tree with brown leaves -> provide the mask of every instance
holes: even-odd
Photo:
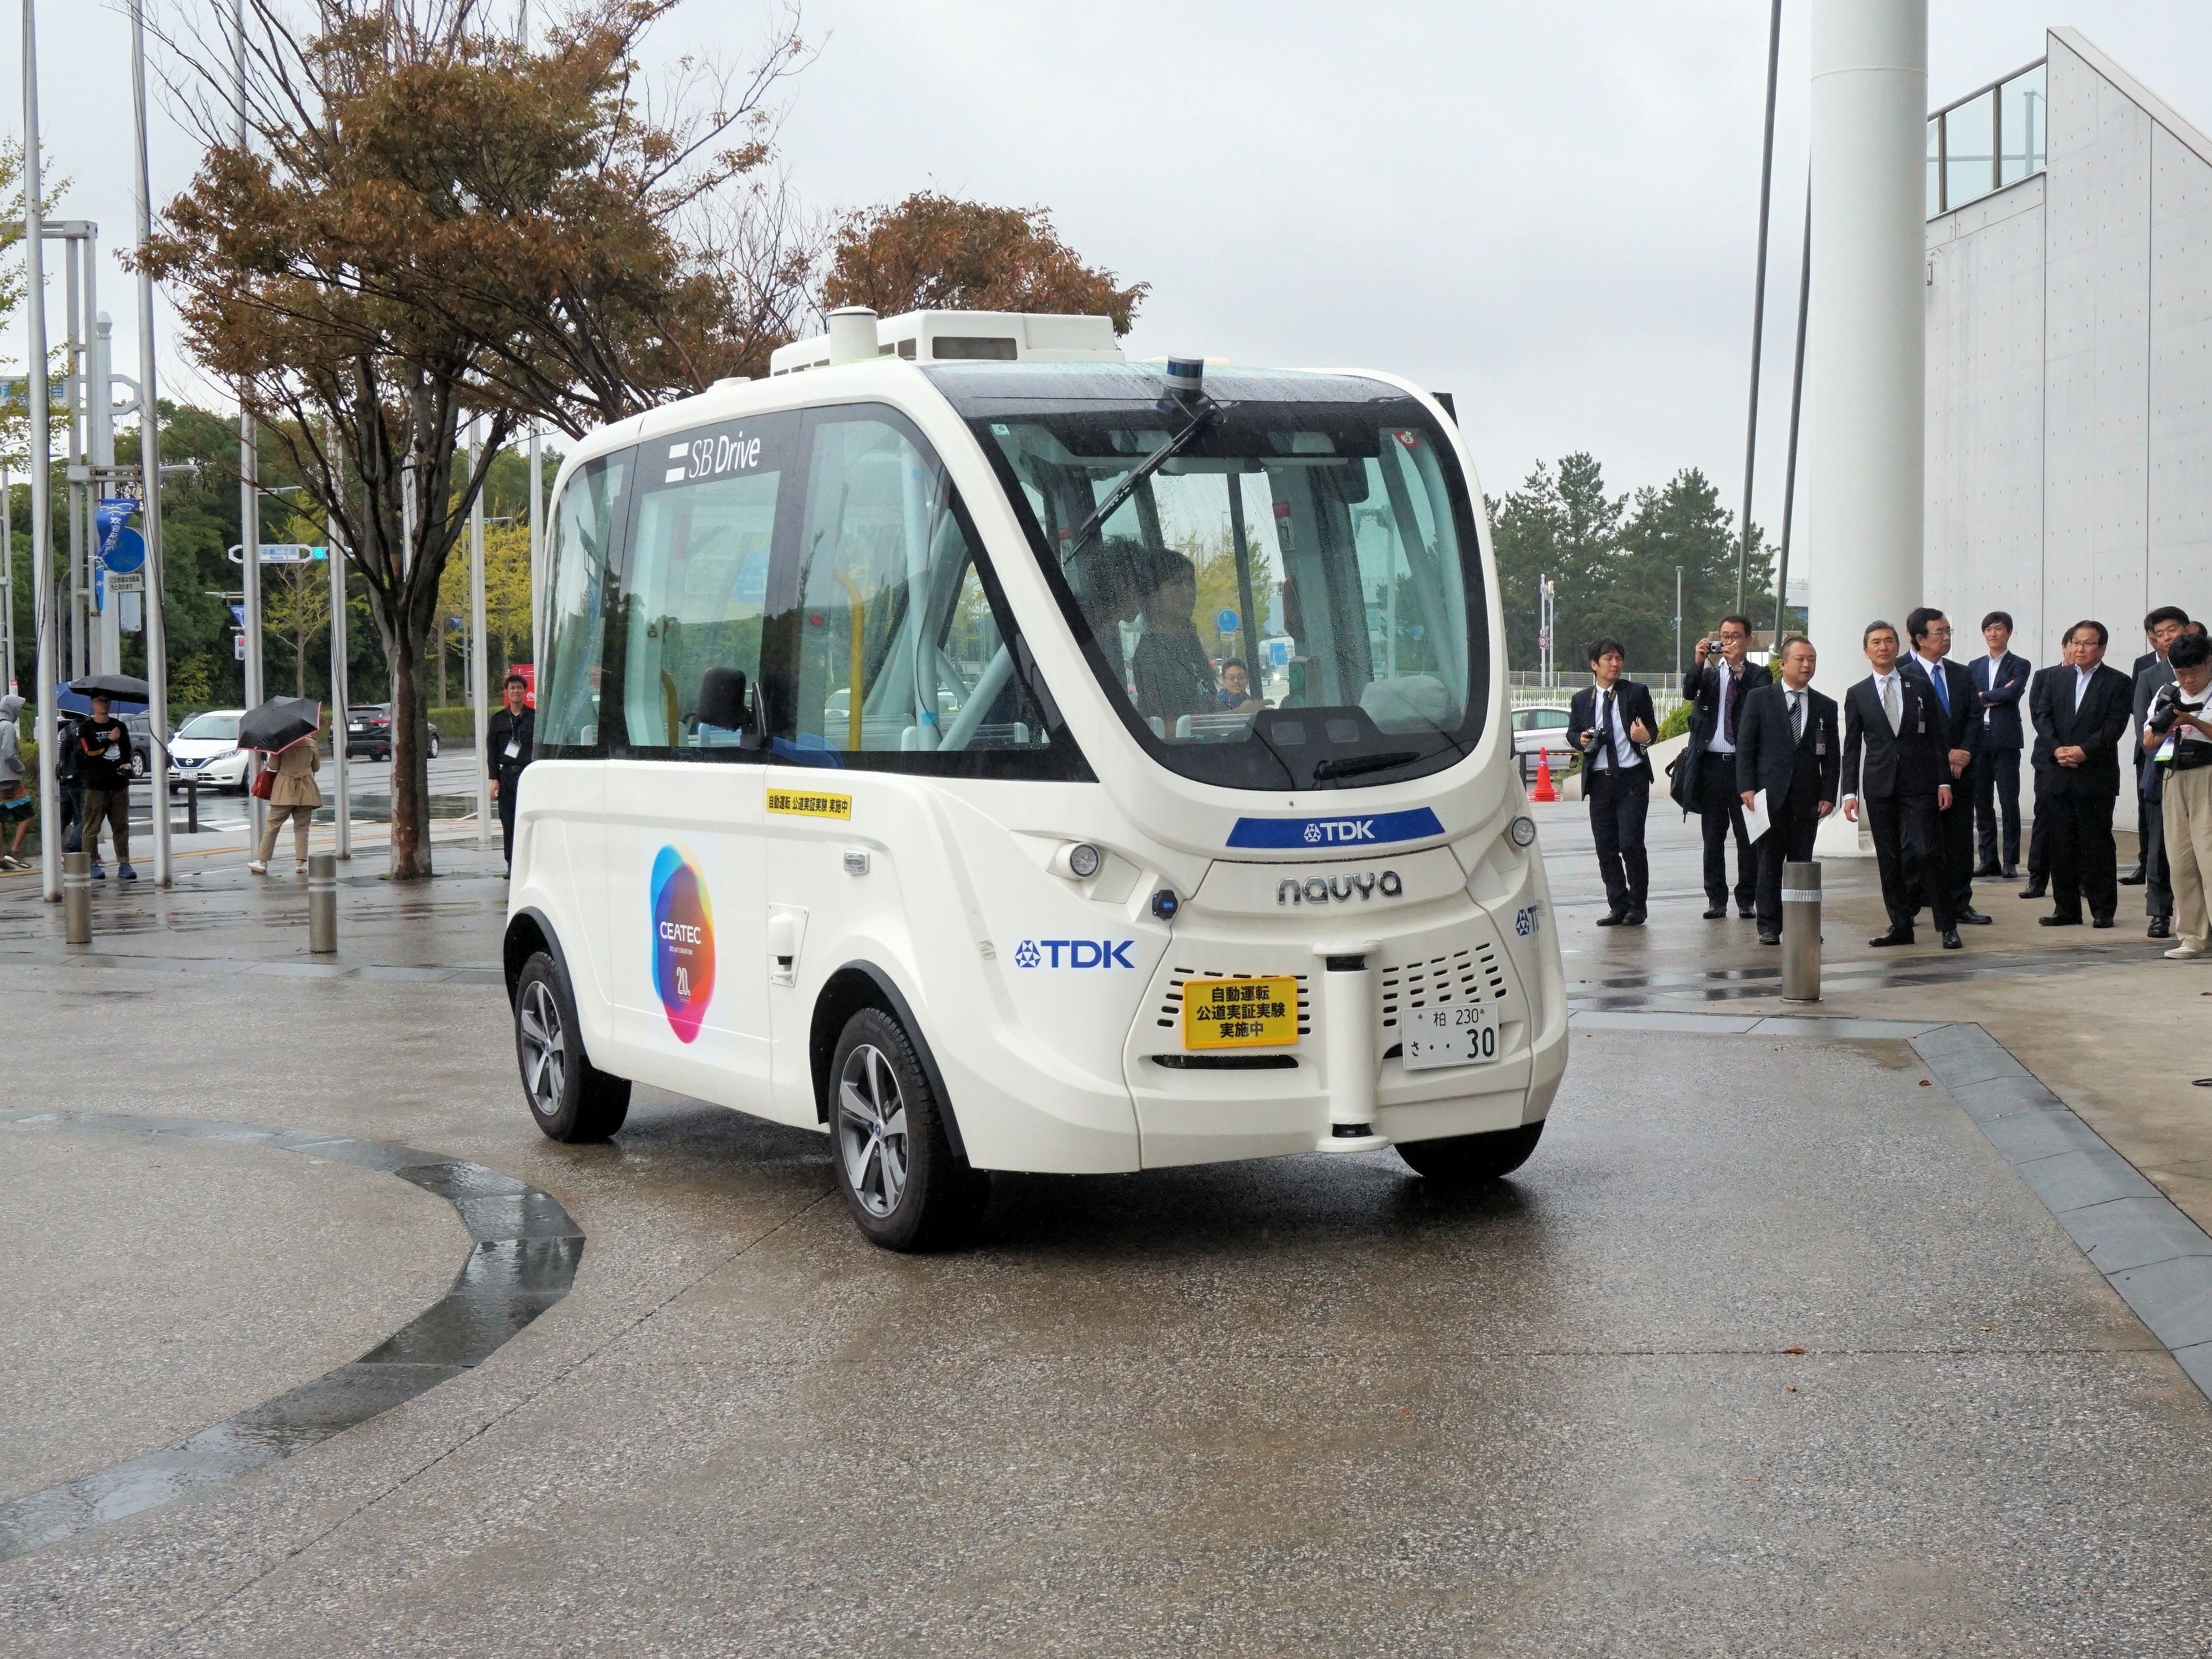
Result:
[[[1150,284],[1118,285],[1114,271],[1088,264],[1060,240],[1045,208],[1002,208],[922,191],[892,206],[861,210],[848,216],[837,230],[822,297],[825,307],[865,305],[888,317],[918,308],[1106,315],[1117,335],[1127,335]]]
[[[751,69],[735,76],[687,58],[658,94],[637,83],[639,42],[678,0],[580,0],[532,47],[507,38],[507,0],[247,0],[243,94],[235,88],[231,0],[204,0],[203,24],[167,36],[176,93],[209,146],[192,185],[168,206],[146,258],[179,307],[193,354],[269,423],[362,582],[391,670],[395,732],[391,875],[429,876],[422,669],[444,571],[493,458],[523,423],[545,421],[574,434],[763,362],[803,300],[775,291],[784,247],[773,194],[753,186],[769,159],[766,97],[804,59],[793,13],[782,15]],[[483,428],[474,468],[460,442],[469,419]],[[742,267],[760,276],[757,294],[735,291]]]

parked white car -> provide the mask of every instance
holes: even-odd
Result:
[[[1511,714],[1515,753],[1533,757],[1542,750],[1549,750],[1554,757],[1571,756],[1576,751],[1569,738],[1570,710],[1565,706],[1534,706],[1514,709]]]
[[[208,710],[188,720],[171,739],[168,781],[175,786],[196,778],[203,787],[245,792],[248,783],[249,752],[238,745],[237,738],[244,709]]]

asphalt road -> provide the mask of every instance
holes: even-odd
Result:
[[[0,1630],[12,1655],[574,1654],[2179,1654],[2212,1650],[2203,1565],[2212,1547],[2212,1408],[1904,1044],[1601,1030],[1581,1033],[1550,1130],[1520,1176],[1480,1197],[1434,1193],[1388,1152],[1095,1178],[1001,1177],[981,1244],[933,1260],[888,1256],[860,1242],[831,1190],[823,1140],[648,1091],[613,1145],[564,1149],[538,1138],[518,1098],[501,994],[480,971],[334,979],[222,969],[210,955],[192,973],[0,960],[11,1096],[55,1109],[193,1115],[373,1137],[470,1158],[553,1194],[587,1236],[573,1290],[481,1364],[308,1451],[194,1497],[0,1562]],[[366,1175],[241,1147],[235,1164],[35,1120],[0,1127],[9,1165],[52,1176],[0,1184],[0,1250],[36,1273],[0,1283],[0,1499],[13,1500],[298,1382],[361,1348],[470,1249],[458,1222]],[[464,877],[416,907],[409,934],[424,965],[489,960],[496,882]],[[194,950],[248,951],[251,921],[210,922]],[[348,902],[392,902],[365,878]]]

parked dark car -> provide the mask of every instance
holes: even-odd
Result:
[[[391,760],[392,750],[392,708],[391,704],[358,704],[349,710],[347,740],[348,758],[365,757],[382,761]],[[435,759],[441,752],[440,732],[434,723],[427,723],[428,757]]]

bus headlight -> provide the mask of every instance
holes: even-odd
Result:
[[[1072,874],[1080,879],[1087,879],[1096,875],[1101,866],[1102,857],[1098,848],[1090,843],[1078,843],[1068,848],[1066,855],[1068,867]]]
[[[1516,846],[1525,848],[1533,845],[1537,836],[1537,827],[1533,819],[1524,816],[1515,818],[1510,828],[1510,838]]]

